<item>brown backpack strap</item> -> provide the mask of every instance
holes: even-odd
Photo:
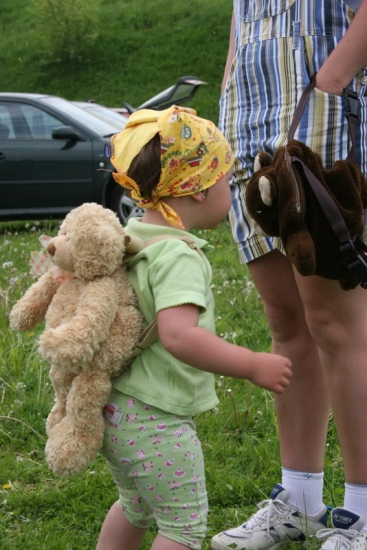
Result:
[[[351,139],[352,144],[346,160],[356,163],[356,135],[359,124],[359,102],[358,98],[357,93],[353,91],[348,88],[343,89],[343,94],[346,111],[346,116],[348,120],[349,131]]]
[[[140,354],[143,350],[147,348],[152,344],[159,339],[157,318],[155,318],[144,330],[141,335],[135,347],[131,356],[132,358]]]
[[[359,123],[359,102],[357,93],[346,87],[343,91],[343,95],[346,114],[351,142],[351,148],[346,159],[356,163],[355,137]],[[291,125],[290,125],[288,133],[288,141],[292,140],[299,123],[316,83],[316,73],[311,78],[310,82],[306,86],[296,107]]]

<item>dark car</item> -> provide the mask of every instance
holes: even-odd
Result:
[[[110,143],[111,135],[118,133],[121,129],[89,113],[63,98],[40,94],[0,93],[0,220],[62,218],[73,208],[85,202],[96,202],[117,212],[122,223],[126,223],[129,216],[140,213],[122,187],[115,183],[111,173],[113,167],[105,153],[105,145]]]
[[[0,93],[0,220],[62,218],[73,208],[85,202],[96,202],[117,212],[121,222],[125,224],[129,217],[142,215],[143,211],[136,207],[125,190],[114,181],[111,173],[113,168],[105,151],[105,145],[110,143],[111,135],[118,133],[124,128],[127,116],[136,110],[146,108],[160,110],[173,105],[180,105],[192,99],[199,87],[207,83],[194,76],[179,77],[176,83],[136,108],[126,103],[124,108],[117,109],[125,116],[118,115],[111,109],[95,103],[93,99],[79,105],[58,97],[41,94]]]

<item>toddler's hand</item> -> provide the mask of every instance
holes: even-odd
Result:
[[[292,375],[292,363],[288,358],[275,354],[259,352],[255,354],[256,358],[255,365],[252,377],[250,378],[251,382],[263,388],[274,392],[275,393],[282,393],[287,388],[290,383],[290,379]]]

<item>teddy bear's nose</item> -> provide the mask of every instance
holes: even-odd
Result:
[[[56,251],[55,245],[52,243],[50,243],[47,247],[47,251],[51,256],[55,256],[54,255]]]

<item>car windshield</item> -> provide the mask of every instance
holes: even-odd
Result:
[[[116,127],[109,124],[103,120],[87,112],[70,102],[58,97],[48,96],[40,99],[46,104],[50,104],[54,109],[58,110],[61,114],[64,113],[70,115],[83,125],[101,136],[109,136],[116,133]]]
[[[91,103],[81,103],[75,102],[77,106],[81,107],[84,110],[94,115],[112,125],[118,129],[118,131],[122,131],[125,127],[127,120],[124,116],[112,111],[108,108],[97,104]]]

